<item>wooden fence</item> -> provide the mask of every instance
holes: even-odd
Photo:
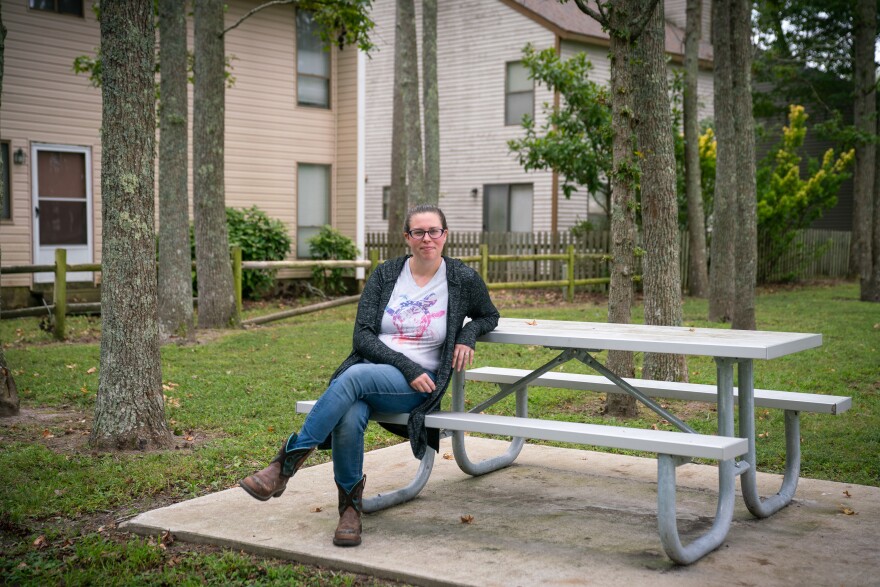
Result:
[[[490,255],[564,255],[569,245],[574,245],[576,254],[610,254],[610,233],[606,231],[593,231],[577,237],[570,232],[559,232],[554,236],[551,232],[518,233],[458,232],[451,231],[446,245],[446,255],[459,258],[479,255],[480,244],[488,244]],[[788,252],[773,269],[762,266],[762,275],[767,275],[770,282],[790,279],[847,278],[850,232],[809,229],[799,232]],[[553,281],[561,278],[562,264],[557,261],[518,261],[503,263],[493,263],[488,270],[488,282],[517,281]],[[378,250],[379,259],[387,259],[403,254],[407,249],[402,237],[395,236],[389,244],[386,233],[367,233],[365,241],[365,257]],[[598,259],[577,259],[575,270],[577,279],[608,277],[608,262]],[[687,291],[689,243],[686,231],[680,234],[680,271],[683,290]],[[758,263],[767,263],[759,249]],[[636,272],[642,272],[638,259]]]
[[[605,288],[610,280],[609,265],[610,236],[607,231],[596,231],[577,238],[570,233],[491,233],[471,232],[451,233],[446,246],[446,254],[461,259],[480,272],[490,289],[548,288],[559,287],[567,289],[569,299],[573,297],[574,287]],[[769,280],[832,278],[846,278],[848,271],[850,232],[811,229],[799,232],[788,252],[773,268],[760,267]],[[242,261],[240,248],[236,247],[231,251],[235,288],[237,319],[241,314],[241,277],[243,269],[309,268],[313,266],[374,268],[380,259],[389,259],[404,253],[407,247],[402,241],[389,243],[385,233],[369,233],[366,239],[365,254],[371,260],[341,261]],[[54,316],[55,336],[61,340],[65,335],[65,315],[72,311],[100,311],[100,304],[66,304],[66,272],[71,271],[101,271],[100,264],[67,265],[65,249],[57,249],[55,264],[2,267],[1,274],[51,272],[55,274],[54,305],[3,312],[3,318],[50,313]],[[682,233],[680,264],[683,290],[687,290],[687,269],[688,244],[686,233]],[[758,264],[762,263],[762,255],[759,249]],[[638,261],[636,271],[641,271]]]

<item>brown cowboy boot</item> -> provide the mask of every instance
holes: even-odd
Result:
[[[272,497],[280,497],[285,490],[288,481],[302,466],[316,447],[292,450],[286,449],[296,442],[297,434],[293,433],[281,447],[279,452],[266,468],[240,481],[239,485],[251,496],[261,501],[266,501]]]
[[[361,522],[362,506],[362,496],[365,484],[366,475],[352,488],[351,492],[346,492],[337,482],[338,494],[338,507],[340,518],[334,535],[333,542],[335,546],[357,546],[361,544],[362,526]]]

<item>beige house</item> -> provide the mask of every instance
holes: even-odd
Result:
[[[358,69],[365,59],[355,48],[323,50],[307,14],[298,14],[291,6],[273,6],[252,16],[226,36],[226,51],[231,60],[234,85],[226,90],[226,203],[234,208],[255,205],[286,224],[294,244],[293,255],[307,251],[305,240],[324,224],[331,224],[350,237],[363,239],[358,219],[363,200],[358,188],[358,107]],[[85,76],[74,73],[72,66],[77,55],[93,55],[101,40],[92,0],[0,0],[7,33],[0,128],[0,151],[9,198],[0,221],[0,243],[3,266],[53,263],[55,248],[67,248],[69,263],[101,262],[101,93]],[[51,274],[2,275],[3,289],[18,288],[20,294],[53,279]],[[225,19],[228,27],[263,1],[256,0],[229,0]],[[68,276],[73,280],[90,282],[100,277],[84,272]],[[189,42],[192,47],[192,25],[190,21]]]
[[[506,146],[508,140],[524,136],[520,123],[523,113],[534,116],[539,127],[545,122],[542,105],[554,102],[554,94],[529,79],[521,62],[523,48],[528,42],[539,50],[554,46],[565,58],[584,51],[594,66],[592,80],[609,84],[608,36],[597,22],[580,12],[573,0],[563,5],[555,0],[444,0],[438,3],[438,68],[441,168],[440,204],[455,231],[532,231],[564,230],[598,212],[596,205],[583,190],[566,200],[552,171],[526,173]],[[366,206],[364,223],[368,232],[381,232],[387,229],[387,197],[390,181],[395,0],[374,0],[372,16],[376,24],[372,39],[379,49],[366,64]],[[709,0],[704,0],[699,90],[701,118],[712,117],[713,90]],[[684,48],[685,0],[666,0],[666,48],[674,67],[680,67]],[[416,2],[417,32],[421,40],[421,2]]]

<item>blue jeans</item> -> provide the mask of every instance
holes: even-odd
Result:
[[[387,364],[359,363],[349,368],[333,381],[317,401],[307,417],[295,443],[289,450],[319,446],[327,437],[332,435],[332,455],[336,482],[348,492],[363,478],[364,434],[371,412],[408,413],[428,399],[430,394],[415,391],[396,367]],[[434,379],[434,373],[428,372],[429,376]]]

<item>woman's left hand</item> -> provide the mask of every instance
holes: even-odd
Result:
[[[453,369],[457,371],[461,371],[465,369],[465,367],[472,365],[474,357],[474,349],[464,344],[456,344],[454,348],[452,363]]]

